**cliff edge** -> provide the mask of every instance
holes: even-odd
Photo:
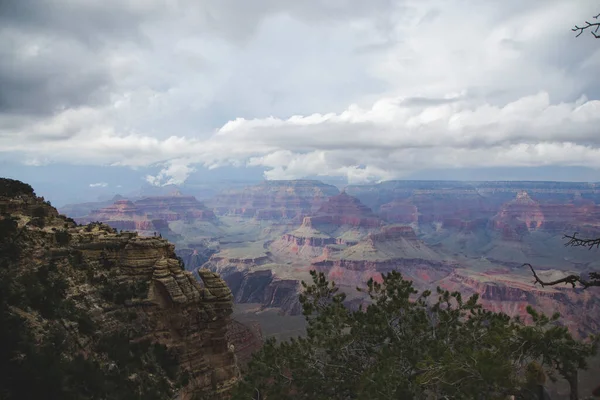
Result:
[[[205,398],[218,399],[227,398],[229,390],[237,381],[239,372],[232,349],[226,338],[232,310],[232,293],[218,274],[199,269],[200,283],[185,268],[174,252],[174,245],[158,237],[141,237],[131,232],[120,233],[105,224],[77,225],[72,219],[62,216],[42,198],[37,197],[30,186],[16,180],[0,179],[0,266],[3,293],[0,297],[3,316],[26,327],[37,343],[43,343],[54,327],[60,330],[70,350],[61,353],[61,359],[82,361],[97,368],[99,374],[126,381],[126,385],[139,387],[140,398],[155,398],[141,393],[153,385],[180,399]],[[38,286],[43,296],[33,292]],[[126,360],[125,353],[133,357]]]

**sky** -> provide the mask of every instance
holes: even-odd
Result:
[[[597,1],[447,0],[250,0],[46,0],[0,0],[0,175],[25,180],[62,202],[84,191],[88,197],[145,185],[160,187],[199,181],[322,178],[356,184],[394,179],[563,180],[600,182],[600,41],[587,32],[577,38],[570,28],[600,13]]]

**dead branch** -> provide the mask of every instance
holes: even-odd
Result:
[[[563,238],[570,240],[564,246],[578,247],[580,246],[584,247],[588,247],[588,249],[596,248],[600,247],[600,238],[587,239],[577,238],[578,232],[576,232],[572,235],[564,235]]]
[[[574,32],[578,32],[576,36],[577,37],[579,37],[585,30],[589,29],[590,33],[597,39],[599,39],[600,38],[600,34],[598,32],[600,28],[600,21],[598,22],[593,22],[591,23],[587,21],[585,21],[585,25],[581,27],[580,27],[576,25],[575,26],[572,30]],[[597,20],[600,18],[600,14],[597,15],[593,17],[593,18]]]
[[[557,280],[546,282],[540,279],[533,267],[530,263],[526,263],[521,266],[527,266],[530,268],[535,279],[534,284],[539,283],[543,287],[548,286],[552,286],[563,283],[566,284],[571,284],[575,289],[577,282],[581,285],[583,289],[594,286],[600,286],[600,274],[596,273],[590,273],[591,280],[583,280],[580,276],[574,275],[569,275],[563,278]]]

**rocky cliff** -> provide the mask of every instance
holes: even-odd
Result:
[[[57,268],[57,273],[66,278],[65,295],[77,308],[93,315],[93,320],[104,335],[127,326],[128,332],[136,332],[132,340],[145,340],[165,346],[177,356],[178,367],[189,377],[180,392],[181,399],[190,399],[196,395],[217,399],[224,398],[238,378],[238,370],[233,352],[229,349],[227,334],[232,308],[232,294],[223,280],[217,275],[207,270],[199,270],[200,283],[186,270],[174,253],[174,246],[165,240],[154,237],[142,237],[130,232],[118,233],[115,229],[103,224],[76,225],[73,220],[59,215],[57,211],[35,195],[30,187],[19,182],[2,179],[0,183],[0,220],[4,229],[2,237],[19,255],[10,261],[12,270],[21,272],[34,271],[49,264]],[[67,339],[81,344],[84,357],[95,357],[93,344],[96,336],[83,333],[76,322],[70,329]],[[130,212],[131,205],[123,203],[122,212]]]

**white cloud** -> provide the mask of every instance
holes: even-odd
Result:
[[[309,175],[345,176],[352,182],[397,178],[409,172],[423,169],[506,166],[582,165],[600,168],[600,138],[597,134],[597,127],[600,123],[600,101],[581,99],[574,102],[552,104],[547,93],[542,92],[499,106],[469,101],[459,101],[447,104],[417,107],[403,105],[405,98],[381,99],[367,109],[352,105],[343,112],[292,117],[285,119],[272,118],[247,120],[237,119],[226,124],[207,140],[173,136],[163,140],[138,134],[118,135],[108,128],[101,128],[93,141],[85,135],[77,136],[66,142],[29,143],[26,148],[13,143],[13,150],[37,154],[53,154],[73,162],[143,166],[164,163],[163,169],[155,176],[147,175],[147,181],[154,185],[180,184],[194,171],[193,164],[200,164],[208,167],[236,164],[268,168],[266,178],[273,179],[298,178]]]
[[[97,183],[93,183],[89,184],[89,187],[94,188],[98,187],[103,188],[108,186],[108,184],[104,182],[101,182]]]
[[[163,168],[156,176],[148,175],[146,177],[146,181],[152,185],[156,186],[179,185],[183,183],[194,170],[194,169],[189,166],[190,161],[182,159],[176,159],[168,162],[166,167]]]

